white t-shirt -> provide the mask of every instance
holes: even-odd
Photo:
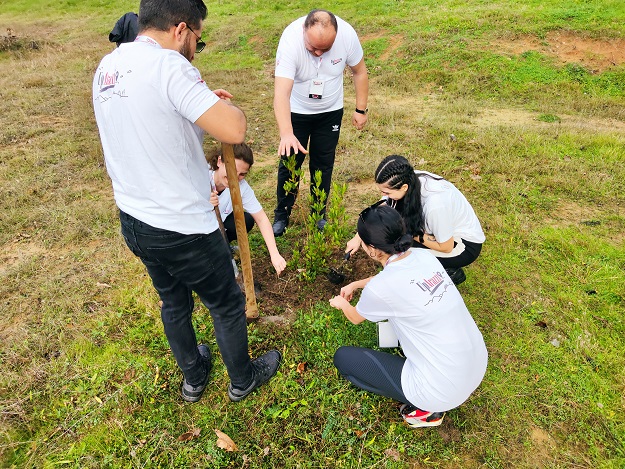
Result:
[[[241,194],[243,209],[252,215],[261,211],[262,207],[257,199],[253,190],[246,180],[244,179],[239,182],[239,186]],[[233,212],[233,207],[230,190],[227,188],[218,195],[219,203],[219,209],[222,220],[225,220],[228,215]],[[209,169],[211,180],[214,180],[214,172]]]
[[[409,401],[421,409],[433,412],[446,411],[461,405],[480,384],[486,371],[488,354],[481,334],[465,305],[463,299],[436,257],[429,251],[421,249],[410,249],[410,254],[404,258],[389,264],[366,285],[356,306],[357,313],[374,323],[387,319],[392,325],[407,359],[403,368],[401,378],[402,390]]]
[[[165,49],[146,36],[139,36],[135,42],[123,44],[103,59],[97,69],[93,83],[93,100],[96,119],[100,133],[107,170],[112,180],[115,201],[121,210],[152,226],[184,234],[209,233],[219,229],[211,201],[209,169],[205,159],[202,144],[204,131],[193,123],[219,100],[202,79],[198,70],[177,51]]]
[[[438,180],[420,175],[419,179],[421,186],[421,193],[425,222],[425,232],[433,234],[438,241],[443,242],[451,238],[461,238],[474,243],[484,243],[485,237],[479,221],[472,207],[463,194],[451,183],[443,179]],[[423,173],[439,176],[423,171],[415,171],[416,174]]]
[[[356,32],[351,25],[336,16],[338,26],[336,38],[330,50],[324,53],[320,57],[316,57],[305,48],[303,28],[305,17],[301,17],[290,24],[284,31],[279,42],[276,58],[275,76],[295,80],[290,99],[291,112],[302,114],[313,114],[332,111],[343,108],[343,72],[346,66],[354,67],[363,59],[363,51]],[[322,99],[309,98],[310,85],[313,78],[318,78],[324,81]]]

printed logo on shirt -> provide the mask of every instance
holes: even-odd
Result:
[[[445,277],[442,272],[436,272],[433,276],[427,279],[417,280],[411,280],[410,284],[414,284],[418,286],[423,292],[428,292],[431,298],[426,304],[427,305],[431,303],[436,299],[441,300],[447,289],[449,283],[445,284]],[[441,292],[441,287],[444,287]]]
[[[331,64],[334,65],[341,63],[344,60],[341,58],[337,58],[339,59],[333,59],[331,60]]]
[[[100,72],[98,79],[98,86],[100,87],[99,91],[102,92],[112,88],[116,85],[119,77],[119,73],[120,72],[116,71],[112,73],[106,72]]]
[[[333,125],[332,128],[332,132],[338,132],[339,130],[339,125]]]

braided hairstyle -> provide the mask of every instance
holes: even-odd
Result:
[[[425,218],[423,212],[421,197],[421,184],[418,177],[409,161],[405,157],[397,155],[390,155],[382,160],[375,172],[374,179],[377,184],[385,184],[390,188],[396,190],[400,189],[406,183],[408,188],[403,200],[403,204],[402,215],[407,227],[408,232],[415,236],[423,236],[425,228]]]

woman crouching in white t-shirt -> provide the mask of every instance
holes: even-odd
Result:
[[[411,427],[437,426],[441,423],[445,412],[462,404],[481,383],[486,370],[488,354],[481,334],[465,305],[459,292],[437,259],[429,250],[411,249],[412,237],[406,233],[404,221],[398,212],[381,201],[361,212],[358,222],[358,232],[363,250],[385,268],[376,276],[351,283],[341,289],[341,294],[330,300],[330,305],[341,310],[352,323],[358,324],[366,319],[375,322],[388,320],[397,336],[406,358],[396,355],[359,347],[339,347],[334,356],[334,364],[343,377],[359,388],[400,401],[400,414]],[[356,307],[349,303],[355,290],[364,287]]]
[[[462,283],[466,278],[462,267],[469,265],[479,256],[485,237],[479,221],[471,205],[460,191],[451,183],[439,176],[425,171],[416,171],[405,157],[397,155],[390,155],[382,160],[375,172],[375,181],[388,204],[400,212],[406,224],[407,229],[413,236],[413,247],[430,249],[439,260],[456,285]],[[346,251],[354,252],[360,247],[357,234],[347,245]]]
[[[247,182],[245,178],[254,162],[252,150],[246,143],[233,145],[235,161],[245,218],[246,228],[248,232],[257,224],[262,235],[270,255],[271,261],[278,275],[286,268],[286,261],[280,254],[277,248],[272,226],[260,203],[257,199],[252,188]],[[210,201],[214,207],[218,206],[229,243],[237,239],[232,200],[228,186],[226,167],[221,158],[221,148],[216,148],[207,154],[206,158],[211,169],[210,173],[214,186]]]

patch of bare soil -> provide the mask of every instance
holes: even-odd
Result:
[[[328,268],[334,268],[345,275],[345,280],[338,284],[333,284],[325,274],[320,274],[314,282],[309,282],[299,278],[299,273],[292,269],[286,269],[280,277],[277,276],[268,256],[252,258],[252,266],[255,284],[257,284],[257,301],[261,316],[261,321],[284,325],[294,321],[298,310],[310,309],[312,305],[320,301],[327,301],[339,293],[341,287],[353,281],[368,277],[377,273],[376,264],[360,250],[347,261],[343,262],[343,251],[339,250],[327,259]]]
[[[553,123],[541,122],[538,118],[538,114],[518,109],[494,109],[482,108],[471,120],[471,124],[481,127],[502,126],[525,126],[546,127],[553,126]],[[625,122],[620,121],[608,118],[592,118],[577,116],[558,114],[558,116],[561,120],[558,124],[561,128],[565,128],[603,133],[610,133],[615,132],[625,134]]]
[[[551,31],[543,41],[533,36],[524,36],[509,40],[500,39],[491,43],[500,52],[517,55],[530,51],[537,51],[548,56],[554,57],[563,63],[579,63],[595,74],[601,72],[611,67],[625,64],[625,39],[595,39],[583,37],[576,33],[568,31]]]

